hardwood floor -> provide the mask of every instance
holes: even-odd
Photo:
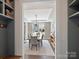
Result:
[[[55,59],[55,56],[45,56],[33,55],[27,55],[27,57],[26,55],[24,59]]]
[[[24,46],[25,55],[39,55],[50,56],[54,56],[55,55],[53,50],[48,40],[43,40],[42,43],[43,41],[43,45],[37,48],[37,49],[36,51],[36,47],[33,47],[31,50],[29,47],[29,42],[28,40]]]

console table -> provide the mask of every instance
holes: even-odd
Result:
[[[0,59],[21,59],[21,56],[0,56]]]

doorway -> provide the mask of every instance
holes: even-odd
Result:
[[[67,52],[66,54],[67,50],[67,7],[66,9],[67,5],[67,0],[57,0],[56,3],[56,40],[57,38],[56,43],[56,59],[67,59]],[[24,25],[22,28],[22,16],[21,18],[22,14],[22,10],[21,9],[22,5],[21,7],[23,0],[18,0],[20,1],[16,0],[15,1],[16,6],[15,4],[16,7],[15,8],[16,11],[14,12],[16,13],[15,20],[16,18],[15,23],[15,54],[18,55],[22,55],[23,57],[23,51],[22,53],[23,49],[23,43],[22,45],[24,38],[23,39],[24,36],[24,31],[23,33],[24,30],[23,29]],[[18,28],[18,29],[17,30],[17,28]],[[18,41],[18,39],[19,39],[19,40]],[[60,49],[60,47],[61,47],[61,48]]]
[[[22,8],[23,12],[24,28],[24,53],[25,57],[23,58],[28,58],[25,56],[29,56],[27,55],[32,56],[44,56],[49,57],[49,56],[55,59],[55,55],[56,51],[55,53],[56,49],[56,1],[54,0],[55,1],[51,0],[50,1],[48,0],[44,1],[27,1],[23,3],[23,10]],[[29,45],[30,43],[29,44],[30,39],[29,41],[29,36],[33,34],[33,32],[35,36],[36,34],[34,33],[38,33],[38,34],[44,30],[44,36],[42,42],[42,46],[38,46],[36,51],[36,47],[34,46],[30,48],[29,49]]]

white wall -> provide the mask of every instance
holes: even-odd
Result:
[[[26,21],[24,27],[24,31],[25,41],[28,37],[28,23]]]
[[[57,33],[55,32],[56,24],[56,2],[54,3],[55,5],[52,6],[53,9],[50,14],[48,20],[52,21],[51,22],[51,32],[54,33],[54,32]]]
[[[28,23],[28,34],[31,34],[32,32],[32,23]]]
[[[21,0],[15,0],[15,55],[19,55],[22,56],[23,52],[22,53],[23,49],[22,51],[23,45],[22,47],[23,38],[23,34],[24,32],[22,30],[22,9],[21,8],[22,4]]]
[[[54,33],[55,32],[56,24],[52,22],[51,23],[51,32]],[[53,20],[53,19],[52,18],[52,20]]]
[[[67,49],[67,20],[68,22],[67,15],[67,0],[56,0],[56,32],[57,30],[56,35],[56,40],[57,38],[56,43],[56,59],[67,59],[67,53],[66,55]]]

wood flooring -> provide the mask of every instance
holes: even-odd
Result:
[[[27,57],[26,55],[24,59],[55,59],[55,56],[45,56],[33,55],[27,55]]]

